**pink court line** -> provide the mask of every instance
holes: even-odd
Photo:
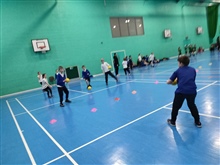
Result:
[[[165,108],[173,103],[174,102],[171,102],[157,109],[152,111],[152,112],[146,114],[128,123],[123,125],[122,126],[115,129],[95,139],[85,144],[80,146],[73,150],[69,152],[68,153],[70,154],[74,152],[91,144],[99,140],[100,139],[104,138],[104,137],[109,135],[117,131],[134,123],[154,113]],[[44,164],[45,165],[47,165],[55,161],[60,159],[66,155],[62,155]],[[216,81],[212,83],[203,87],[204,88],[200,88],[199,90],[197,90],[198,92],[206,88],[207,88],[217,82],[218,81]]]
[[[28,110],[16,97],[15,99],[21,106],[29,115],[36,123],[43,131],[52,141],[61,151],[61,153],[62,151],[64,155],[70,160],[72,164],[77,165],[79,164],[67,153],[67,152],[53,137],[39,122]]]
[[[200,113],[198,114],[201,116],[203,116],[213,118],[220,119],[220,117],[218,116],[211,115]],[[191,114],[191,112],[186,110],[181,110],[181,109],[178,111]],[[172,110],[172,108],[166,107],[163,108],[165,109]]]

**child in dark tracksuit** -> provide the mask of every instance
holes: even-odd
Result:
[[[195,69],[189,66],[188,65],[190,61],[188,56],[182,56],[178,58],[178,63],[179,67],[172,75],[168,81],[167,79],[167,84],[172,84],[175,79],[177,78],[177,82],[178,86],[175,92],[175,96],[173,102],[172,110],[171,115],[171,119],[168,119],[167,121],[171,126],[175,126],[178,113],[178,112],[182,105],[185,99],[187,100],[187,104],[193,117],[194,117],[194,122],[197,127],[202,127],[202,125],[200,121],[200,118],[198,110],[196,105],[195,104],[195,100],[197,93],[195,81],[196,76],[196,72]]]
[[[66,79],[66,77],[64,73],[64,68],[61,66],[59,66],[58,70],[59,72],[57,74],[57,86],[60,99],[60,106],[63,107],[64,107],[63,102],[63,91],[66,95],[66,98],[65,102],[69,103],[72,102],[68,99],[69,95],[69,92],[65,85]]]
[[[87,86],[88,87],[86,88],[91,87],[90,82],[90,73],[88,69],[86,69],[86,68],[83,64],[82,69],[83,69],[82,74],[83,79],[86,81]]]

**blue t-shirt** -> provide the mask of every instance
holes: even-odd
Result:
[[[170,80],[174,81],[177,77],[177,82],[178,86],[175,92],[175,93],[190,94],[195,94],[197,93],[196,88],[197,90],[197,87],[195,83],[196,73],[195,69],[189,66],[182,66],[184,67],[179,67],[172,75],[170,78]]]
[[[90,77],[90,73],[86,68],[86,71],[82,71],[82,76],[85,80],[86,79]]]
[[[64,81],[66,78],[65,74],[58,73],[57,76],[57,86],[60,87],[64,87],[65,86],[65,82]]]

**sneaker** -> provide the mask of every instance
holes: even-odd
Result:
[[[60,103],[60,107],[64,107],[63,103]]]
[[[202,126],[201,122],[195,122],[195,126],[199,128],[203,127]]]
[[[176,126],[174,121],[173,123],[171,120],[172,119],[167,119],[167,123],[171,126]]]
[[[70,103],[71,103],[71,101],[67,99],[65,102]]]

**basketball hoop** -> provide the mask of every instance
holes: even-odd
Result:
[[[39,48],[40,48],[42,53],[46,53],[46,51],[42,49],[46,48],[46,46],[39,46]]]

